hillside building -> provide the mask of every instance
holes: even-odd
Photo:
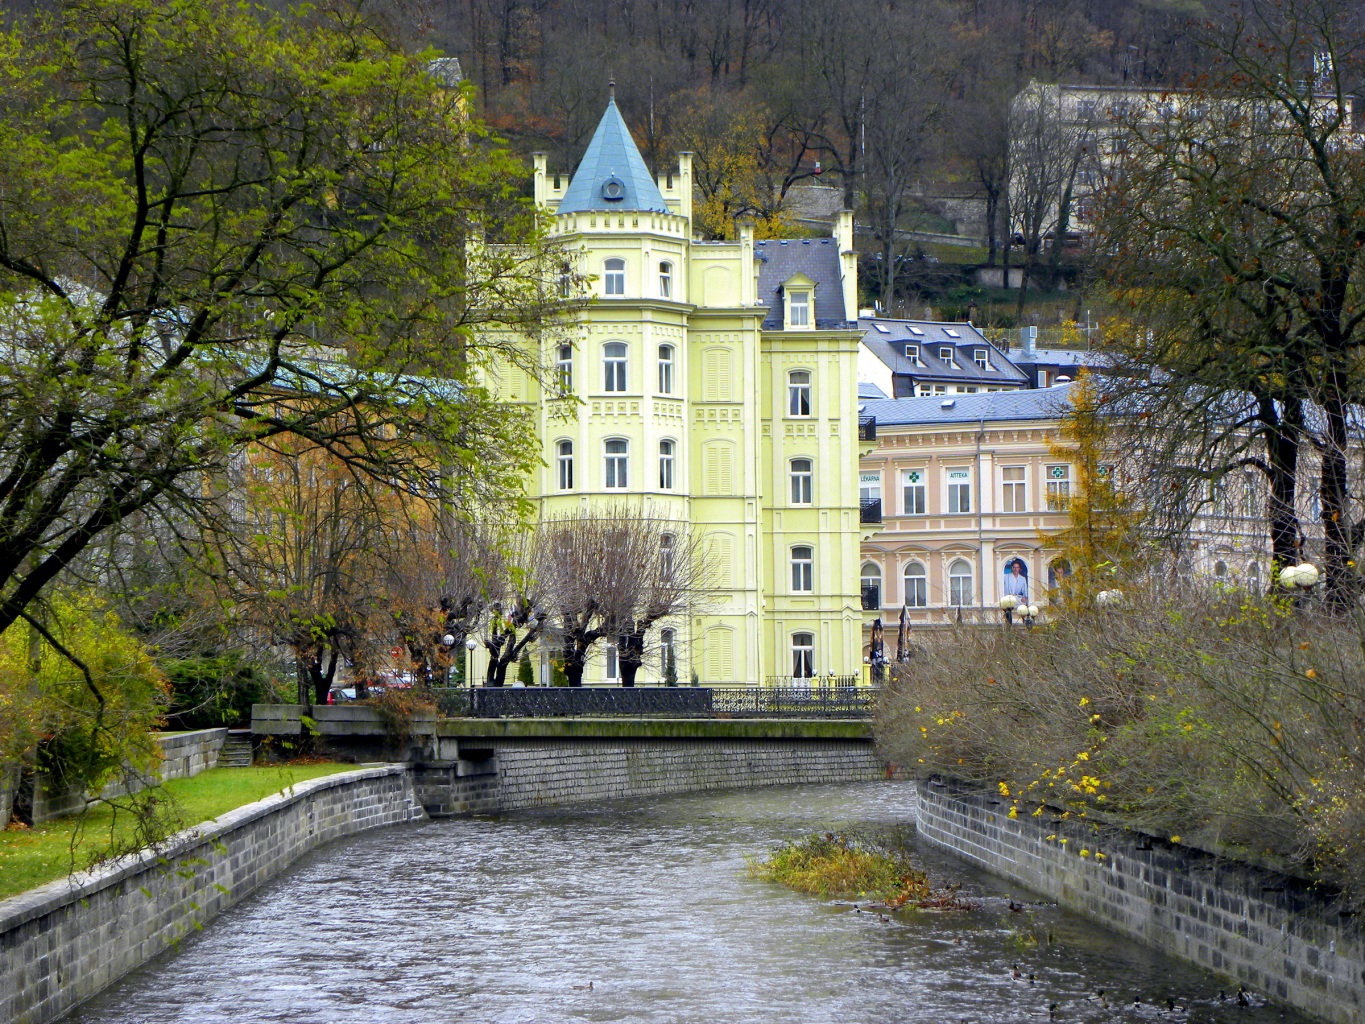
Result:
[[[575,340],[540,353],[545,365],[557,368],[562,394],[513,369],[500,384],[506,397],[531,406],[545,465],[528,487],[544,518],[602,503],[630,504],[700,534],[715,563],[717,588],[689,618],[656,629],[649,643],[674,647],[678,678],[709,683],[756,683],[767,679],[855,674],[861,661],[857,466],[859,454],[857,282],[851,215],[839,216],[832,237],[764,242],[745,227],[736,241],[704,242],[693,237],[691,156],[682,153],[674,173],[651,176],[612,98],[572,179],[550,173],[544,154],[534,157],[535,203],[589,285]],[[607,684],[617,677],[613,650],[601,642],[584,681]],[[639,681],[658,682],[660,658],[648,657]]]

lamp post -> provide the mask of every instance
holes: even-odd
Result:
[[[999,606],[1003,613],[1006,624],[1012,624],[1014,611],[1019,608],[1021,604],[1021,599],[1017,596],[1008,594],[1001,597],[999,601]]]
[[[477,646],[477,640],[471,636],[466,639],[465,646],[467,651],[466,664],[466,679],[468,687],[472,690],[474,686],[473,673],[473,653]]]

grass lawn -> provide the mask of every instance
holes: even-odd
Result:
[[[0,832],[0,900],[66,875],[74,868],[82,870],[115,844],[126,845],[134,835],[131,818],[127,812],[116,814],[106,806],[90,810],[84,817],[70,816],[44,822],[29,829],[6,829]],[[174,802],[173,811],[178,828],[191,827],[239,807],[261,799],[298,782],[355,769],[355,765],[328,763],[299,765],[267,765],[248,768],[214,768],[189,778],[171,780],[162,787]],[[73,842],[79,826],[80,836],[73,855]]]

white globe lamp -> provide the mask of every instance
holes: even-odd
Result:
[[[1319,570],[1313,564],[1305,562],[1293,567],[1295,574],[1294,581],[1297,586],[1306,589],[1315,585],[1319,579]]]
[[[999,606],[1002,610],[1011,611],[1019,607],[1020,603],[1020,599],[1014,595],[1004,595],[999,602]]]

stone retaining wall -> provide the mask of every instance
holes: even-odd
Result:
[[[0,1020],[17,1024],[43,1024],[53,1021],[240,900],[322,843],[368,829],[424,817],[414,793],[410,771],[406,765],[385,765],[298,783],[288,791],[236,810],[172,838],[164,848],[124,858],[71,879],[64,879],[0,902]]]
[[[886,777],[884,765],[878,760],[872,743],[863,740],[739,739],[595,739],[520,738],[516,739],[461,739],[458,759],[419,766],[417,784],[422,801],[430,814],[489,813],[494,811],[676,793],[785,784],[863,781]]]
[[[228,735],[226,727],[181,733],[164,733],[154,735],[163,759],[156,773],[161,780],[193,776],[202,771],[216,766],[218,755]],[[34,824],[81,811],[89,801],[84,792],[55,785],[50,777],[40,774],[34,781],[34,790],[30,812]],[[7,824],[13,812],[14,797],[19,777],[16,769],[11,772],[8,786],[4,775],[0,775],[0,825]],[[100,796],[112,798],[140,790],[152,780],[140,779],[131,773],[105,787]]]
[[[920,836],[994,873],[1044,895],[1106,927],[1169,954],[1234,979],[1274,1000],[1336,1024],[1358,1024],[1365,1019],[1365,946],[1359,920],[1301,881],[1217,858],[1210,854],[1119,829],[1094,827],[1054,818],[1007,818],[1009,803],[972,791],[930,781],[919,785],[917,827]]]

